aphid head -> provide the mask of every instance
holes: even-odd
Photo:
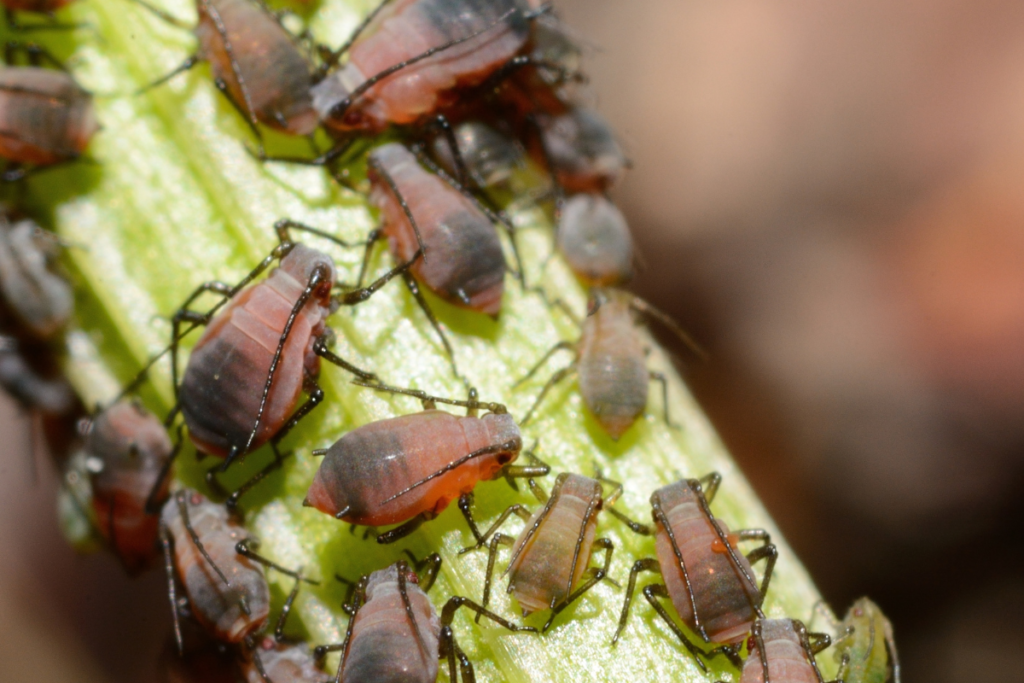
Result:
[[[304,285],[313,282],[316,278],[316,284],[312,297],[320,302],[325,307],[331,307],[331,293],[337,278],[336,268],[331,257],[324,253],[301,244],[297,244],[281,261],[279,268]]]
[[[313,107],[322,122],[330,128],[345,130],[361,130],[368,126],[367,118],[353,96],[358,87],[367,80],[354,64],[349,63],[340,69],[330,74],[311,89]]]

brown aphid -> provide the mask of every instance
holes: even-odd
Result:
[[[12,220],[9,215],[0,212],[0,297],[21,328],[37,339],[50,339],[66,326],[73,310],[73,295],[70,283],[53,268],[60,242],[58,238],[27,218]]]
[[[435,554],[425,559],[424,563],[431,565],[431,572],[420,587],[420,579],[405,561],[401,561],[359,579],[353,595],[353,602],[345,608],[352,615],[343,643],[317,647],[319,657],[333,651],[342,651],[342,656],[336,680],[348,683],[378,683],[391,682],[412,683],[436,683],[439,669],[438,659],[447,660],[449,668],[449,681],[456,682],[458,672],[465,683],[476,681],[473,666],[457,643],[451,624],[458,609],[465,607],[513,632],[536,632],[533,628],[517,626],[463,597],[451,597],[442,608],[440,618],[425,591],[429,589],[440,565],[440,557]]]
[[[9,162],[2,176],[3,181],[20,180],[36,170],[76,160],[81,156],[93,136],[99,129],[90,93],[79,86],[72,76],[64,71],[36,66],[0,66],[0,156]]]
[[[100,412],[85,424],[84,437],[85,466],[90,475],[92,491],[92,505],[97,531],[130,575],[138,574],[151,566],[158,556],[159,506],[167,496],[167,473],[176,451],[161,421],[135,401],[123,400]]]
[[[575,274],[586,284],[592,286],[616,286],[626,282],[632,277],[634,252],[632,238],[626,219],[616,206],[604,194],[584,193],[571,196],[560,207],[556,237],[557,247]]]
[[[382,211],[383,231],[396,262],[405,262],[421,248],[425,256],[413,265],[411,272],[420,283],[442,298],[458,306],[496,317],[500,313],[506,267],[503,251],[494,224],[480,207],[439,175],[429,172],[420,165],[415,155],[401,144],[391,143],[375,149],[369,156],[369,175],[372,185],[370,200]]]
[[[182,489],[173,494],[164,506],[161,516],[160,531],[169,583],[169,593],[177,631],[178,627],[175,581],[180,581],[190,605],[192,615],[211,636],[225,643],[239,643],[264,628],[269,615],[270,597],[268,584],[263,572],[252,559],[239,553],[236,546],[247,538],[246,529],[231,519],[226,507],[212,503],[196,491]]]
[[[525,0],[493,0],[484,3],[474,0],[385,0],[344,45],[329,57],[328,66],[336,64],[343,54],[348,54],[348,61],[313,87],[313,104],[325,125],[336,132],[379,133],[392,124],[405,125],[419,122],[457,101],[461,90],[481,84],[494,76],[527,45],[529,37],[530,8]]]
[[[588,303],[588,314],[581,327],[581,337],[575,342],[561,342],[546,353],[534,368],[515,385],[522,384],[535,374],[551,355],[561,349],[574,350],[576,357],[572,364],[556,372],[544,386],[522,423],[527,423],[553,386],[573,373],[578,373],[580,393],[586,406],[613,440],[618,440],[646,409],[649,380],[661,382],[666,424],[672,424],[668,416],[667,383],[664,374],[647,371],[645,342],[633,317],[634,312],[653,316],[671,330],[700,356],[704,354],[682,329],[666,315],[642,300],[624,291],[612,289],[592,289]]]
[[[494,565],[499,545],[513,545],[512,556],[505,573],[509,578],[507,592],[514,595],[525,616],[535,612],[552,610],[542,630],[547,631],[557,615],[607,576],[614,547],[609,538],[595,538],[598,513],[616,500],[623,490],[620,484],[603,479],[595,479],[576,474],[563,473],[558,475],[549,498],[531,479],[531,489],[544,506],[532,515],[521,505],[512,505],[504,511],[475,547],[482,547],[490,536],[488,564],[482,604],[486,607],[489,601]],[[526,520],[526,526],[516,539],[496,532],[512,513]],[[604,565],[591,567],[590,562],[594,548],[605,550]],[[603,495],[602,482],[612,484],[616,491],[606,499]]]
[[[831,641],[827,634],[809,633],[801,621],[789,619],[759,619],[753,626],[749,644],[749,654],[742,668],[741,683],[825,683],[815,660],[815,655],[829,646]],[[843,683],[840,678],[829,683]]]
[[[477,540],[480,536],[468,513],[471,492],[477,483],[501,476],[530,476],[510,467],[520,452],[522,444],[518,426],[502,404],[437,398],[418,391],[355,382],[375,389],[416,396],[424,402],[424,412],[376,421],[351,431],[329,448],[313,452],[324,457],[309,489],[304,504],[353,524],[370,526],[402,524],[378,537],[378,542],[389,543],[408,535],[425,521],[432,520],[456,498]],[[461,417],[435,408],[437,402],[466,407],[471,413]],[[480,417],[474,412],[481,408],[491,411]]]
[[[765,616],[761,610],[777,557],[777,550],[766,531],[754,529],[730,533],[725,524],[712,515],[709,505],[722,481],[720,475],[712,473],[700,480],[682,480],[656,490],[651,497],[654,530],[617,514],[636,533],[656,536],[657,558],[637,559],[632,568],[618,628],[612,642],[616,643],[625,627],[638,576],[643,570],[661,573],[664,583],[644,586],[643,595],[693,655],[701,668],[706,670],[701,659],[723,655],[738,664],[738,652],[755,621]],[[710,651],[700,650],[675,623],[658,598],[669,598],[680,619],[706,643],[719,643],[723,645]],[[736,544],[743,541],[758,541],[762,544],[745,556],[736,551]],[[767,561],[760,587],[756,584],[752,564],[761,560]]]
[[[316,382],[322,358],[364,379],[376,379],[375,375],[355,367],[327,349],[333,337],[324,320],[340,306],[351,306],[366,300],[386,282],[409,267],[409,262],[392,270],[366,288],[343,292],[335,291],[336,271],[330,255],[289,240],[289,230],[302,230],[328,238],[323,232],[285,219],[276,225],[281,244],[236,286],[212,281],[199,286],[173,318],[172,375],[177,378],[177,347],[183,324],[208,326],[191,353],[176,396],[192,441],[205,453],[225,458],[221,472],[235,460],[269,441],[277,456],[270,468],[281,464],[277,444],[292,427],[323,400],[323,392]],[[219,305],[202,314],[186,308],[203,292],[212,292],[224,297]],[[269,468],[229,497],[229,506],[269,472]],[[280,265],[258,284],[251,281],[278,259]],[[299,402],[303,391],[310,397],[300,407]]]
[[[318,118],[311,99],[312,71],[310,63],[295,39],[263,4],[252,0],[197,0],[198,24],[193,28],[199,44],[198,51],[169,74],[150,85],[147,89],[163,83],[201,61],[209,61],[215,85],[249,124],[257,138],[262,140],[257,123],[291,135],[311,135],[318,126]],[[143,2],[136,1],[170,23],[187,28],[186,24]]]
[[[534,157],[547,167],[557,185],[563,192],[571,194],[581,192],[599,193],[607,190],[619,180],[629,166],[629,162],[615,136],[610,124],[594,109],[582,106],[576,106],[563,114],[554,116],[538,113],[534,118],[539,138],[533,148]]]

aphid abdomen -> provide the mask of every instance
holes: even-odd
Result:
[[[820,683],[808,659],[799,637],[794,628],[792,620],[786,619],[762,620],[762,635],[765,646],[771,683]],[[744,664],[741,677],[741,683],[764,683],[764,674],[757,647],[752,638],[750,652]]]
[[[486,188],[501,184],[510,178],[515,169],[524,165],[523,151],[517,143],[486,124],[476,121],[469,121],[456,126],[454,133],[458,150],[472,179],[478,186]],[[457,174],[457,166],[447,139],[442,134],[434,139],[433,151],[449,173]]]
[[[525,615],[550,608],[565,600],[588,567],[596,530],[597,516],[593,514],[584,527],[584,521],[595,497],[600,497],[600,484],[592,479],[578,475],[568,475],[558,493],[558,499],[525,548],[519,551],[527,535],[522,533],[512,551],[520,555],[508,569],[510,590],[522,608]],[[536,512],[526,524],[525,530],[531,529],[543,512],[543,508]],[[576,546],[582,531],[583,538],[574,570],[573,563]]]
[[[122,401],[101,412],[92,423],[85,445],[90,471],[97,469],[91,478],[96,527],[122,561],[129,573],[134,574],[149,567],[155,558],[159,524],[159,517],[145,513],[146,502],[172,450],[172,444],[161,422],[153,415],[134,403]],[[161,490],[155,493],[158,500],[166,496],[166,481]]]
[[[246,557],[236,553],[235,545],[245,538],[244,528],[230,521],[226,508],[210,502],[195,492],[185,492],[190,522],[206,551],[232,584],[226,585],[204,558],[186,530],[176,499],[172,498],[164,507],[161,518],[174,540],[175,565],[195,618],[217,639],[231,643],[241,642],[245,637],[260,630],[268,620],[270,599],[269,587],[261,569]],[[244,598],[248,615],[240,604]]]
[[[643,349],[626,304],[610,299],[584,321],[579,347],[577,364],[580,390],[583,400],[602,426],[613,439],[618,439],[644,411],[647,402],[649,375],[646,367]]]
[[[195,30],[200,46],[200,54],[210,62],[214,76],[223,80],[234,100],[244,111],[247,107],[246,95],[240,84],[244,81],[255,118],[267,126],[296,135],[308,135],[316,129],[318,120],[310,95],[311,73],[309,65],[284,28],[255,3],[248,0],[210,0],[209,7],[218,14],[226,30],[226,36],[232,47],[237,70],[233,69],[223,36],[219,33],[209,10],[200,2],[200,20]]]
[[[623,175],[628,162],[607,121],[594,110],[577,106],[564,115],[542,119],[541,127],[546,156],[553,166],[552,171],[557,177],[559,184],[568,192],[600,192],[610,187]]]
[[[441,624],[428,596],[411,580],[407,580],[405,585],[415,623],[410,620],[399,591],[397,566],[393,565],[370,575],[367,587],[367,601],[356,614],[347,655],[344,662],[342,680],[346,683],[435,683],[438,673],[438,645]]]
[[[423,169],[410,151],[398,144],[389,144],[374,151],[373,157],[394,181],[414,217],[426,250],[426,257],[418,260],[411,268],[417,280],[451,303],[493,316],[500,312],[506,266],[500,241],[493,224],[473,203],[439,177]],[[370,199],[382,210],[385,233],[395,260],[401,263],[411,260],[419,247],[415,232],[397,198],[388,185],[377,178]]]
[[[711,642],[730,644],[740,642],[745,638],[757,616],[754,606],[760,603],[758,588],[737,571],[724,549],[716,549],[716,542],[720,540],[694,494],[684,480],[658,490],[655,494],[668,521],[686,567],[699,619]],[[657,555],[666,587],[679,616],[692,630],[696,630],[690,594],[667,532],[659,522],[656,534]],[[736,555],[740,565],[749,577],[754,577],[753,571],[745,557],[737,551]]]
[[[0,156],[16,162],[43,165],[51,164],[75,158],[83,152],[92,136],[99,128],[92,105],[91,95],[78,86],[71,76],[61,71],[34,67],[0,67]]]
[[[503,435],[501,428],[512,419],[506,415],[478,418],[458,417],[444,411],[430,410],[371,423],[348,433],[328,450],[309,490],[307,500],[313,507],[332,515],[348,509],[342,520],[365,525],[383,525],[404,522],[423,512],[439,513],[454,499],[463,493],[471,491],[478,481],[491,478],[500,467],[515,457],[514,453],[489,454],[465,463],[387,502],[389,498],[411,487],[460,458],[484,447],[506,441],[494,439]]]
[[[315,105],[330,126],[342,129],[361,128],[379,132],[390,124],[411,124],[451,102],[451,92],[458,87],[478,85],[522,49],[528,38],[527,5],[521,0],[411,0],[407,2],[396,2],[384,10],[351,49],[349,63],[314,89]],[[357,98],[341,119],[329,118],[330,109],[369,78],[399,63],[452,41],[467,38],[483,30],[480,34],[383,79]],[[494,24],[511,12],[499,25]]]
[[[66,324],[72,311],[73,297],[70,284],[66,280],[49,269],[47,247],[53,247],[43,243],[44,238],[39,237],[41,229],[31,220],[21,220],[11,225],[4,219],[0,219],[0,294],[11,310],[32,334],[41,339],[49,338]]]
[[[291,256],[303,254],[298,245],[282,264],[264,281],[243,291],[211,323],[192,351],[179,393],[182,410],[191,438],[202,451],[224,458],[233,447],[244,447],[257,418],[260,403],[272,361],[287,321],[306,284],[285,269]],[[326,310],[318,299],[312,298],[297,316],[283,349],[256,437],[251,445],[254,450],[274,436],[293,411],[299,400],[305,375],[316,376],[320,365],[307,366],[308,349],[312,337],[322,332]]]
[[[632,273],[633,247],[630,231],[623,215],[614,204],[602,195],[585,193],[572,196],[563,206],[557,234],[558,247],[575,273],[590,286],[618,285],[628,280]]]

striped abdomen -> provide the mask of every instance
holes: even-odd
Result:
[[[473,203],[439,177],[423,169],[409,150],[398,144],[389,144],[375,150],[371,156],[394,181],[414,217],[426,249],[426,255],[415,263],[412,270],[417,279],[439,296],[454,304],[493,316],[500,312],[506,266],[500,240],[493,224]],[[371,173],[373,184],[371,199],[382,211],[385,232],[394,257],[400,264],[411,260],[419,247],[413,228],[394,194],[383,178]]]
[[[744,639],[757,616],[755,608],[760,602],[760,593],[752,580],[754,573],[748,561],[739,551],[735,552],[741,570],[737,570],[693,492],[685,480],[657,490],[652,497],[652,504],[663,512],[672,531],[688,575],[698,617],[711,642],[734,644]],[[666,529],[661,520],[657,519],[656,541],[657,554],[664,581],[679,616],[693,631],[696,627],[691,600],[679,562]],[[724,524],[718,521],[724,533],[729,533]]]
[[[438,673],[438,647],[440,623],[435,610],[428,597],[410,577],[405,583],[407,595],[412,607],[413,621],[408,616],[399,590],[397,565],[371,574],[367,587],[367,601],[356,614],[349,646],[343,663],[342,680],[346,683],[435,683]]]
[[[423,512],[439,513],[455,498],[472,490],[477,482],[493,478],[501,467],[518,456],[520,431],[508,414],[486,414],[482,418],[461,417],[439,410],[426,411],[379,421],[362,426],[350,432],[328,449],[307,495],[308,504],[332,516],[347,510],[342,520],[363,525],[383,525],[403,522]],[[514,450],[487,454],[469,461],[388,502],[386,500],[475,450],[514,441]]]
[[[83,152],[92,136],[99,128],[93,107],[91,95],[77,84],[69,74],[56,70],[34,67],[2,67],[0,71],[0,156],[13,162],[46,165],[76,158]]]
[[[249,0],[199,0],[199,19],[195,32],[200,43],[200,54],[210,62],[213,75],[226,83],[232,98],[244,111],[251,111],[260,123],[296,135],[308,135],[316,129],[319,120],[312,107],[310,66],[286,30],[256,3]],[[218,31],[216,19],[220,21],[225,31],[223,35]],[[227,48],[229,43],[237,70],[233,66]]]
[[[515,544],[513,551],[514,560],[506,572],[509,576],[509,591],[513,593],[523,610],[524,615],[553,607],[566,599],[588,566],[596,530],[597,513],[601,505],[601,487],[597,481],[583,476],[561,474],[556,482],[550,504],[533,515]],[[534,534],[527,535],[539,519],[541,523]],[[575,550],[582,537],[578,555]]]

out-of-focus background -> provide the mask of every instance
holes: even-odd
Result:
[[[588,68],[600,108],[617,128],[636,167],[614,193],[629,218],[645,261],[635,284],[641,294],[682,321],[712,354],[703,365],[679,350],[683,371],[724,438],[828,598],[840,612],[857,596],[870,593],[893,617],[908,682],[1024,681],[1013,644],[1024,638],[1024,542],[1021,485],[1024,442],[1024,14],[1019,0],[859,0],[855,3],[814,0],[555,0],[563,16],[589,41]],[[159,572],[129,581],[110,557],[76,558],[59,537],[53,512],[54,478],[42,462],[33,488],[27,455],[28,425],[5,399],[0,409],[0,617],[0,680],[147,682],[168,624]],[[41,632],[56,645],[34,651]]]

